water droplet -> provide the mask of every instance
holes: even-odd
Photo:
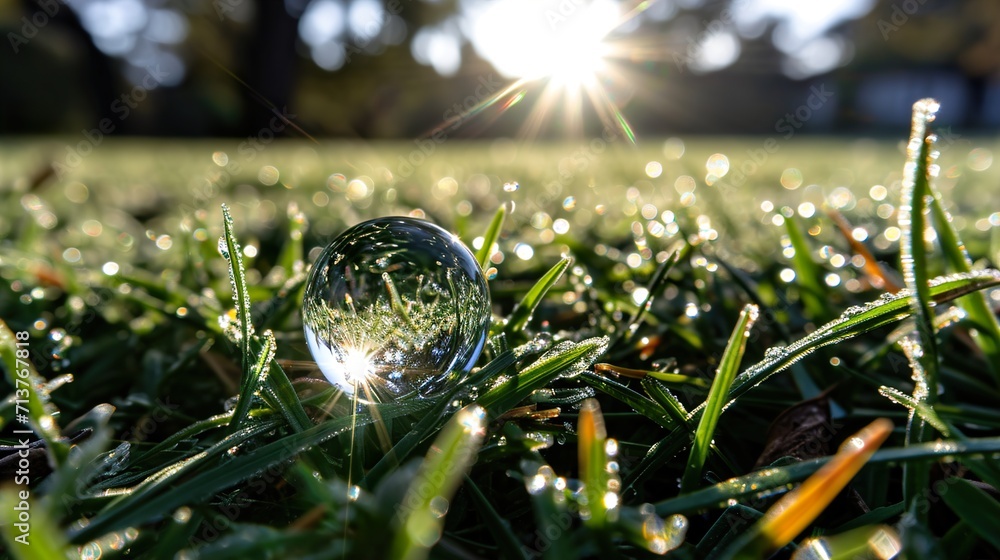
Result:
[[[506,192],[514,192],[518,190],[519,188],[519,183],[515,182],[508,182],[503,185],[503,190]]]
[[[765,359],[769,360],[773,360],[777,359],[781,357],[786,353],[786,349],[781,346],[777,346],[769,348],[765,351]]]
[[[317,364],[329,381],[352,396],[360,389],[359,398],[368,402],[381,401],[415,392],[424,398],[438,393],[459,375],[471,369],[484,346],[491,316],[489,294],[484,276],[473,254],[453,235],[427,221],[403,217],[373,219],[350,228],[323,250],[312,267],[303,299],[303,321],[307,344]]]
[[[218,251],[225,259],[229,260],[230,256],[225,238],[221,236],[218,241]]]
[[[72,337],[68,336],[66,331],[61,328],[54,328],[49,333],[49,337],[55,344],[51,350],[51,357],[55,360],[61,360],[66,351],[72,346],[73,342]]]
[[[130,457],[131,446],[131,442],[123,442],[112,451],[107,454],[102,461],[102,465],[101,474],[106,475],[111,475],[116,474],[122,470],[127,464]]]

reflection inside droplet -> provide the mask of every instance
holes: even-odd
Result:
[[[332,242],[317,258],[309,277],[303,300],[303,321],[307,344],[322,373],[335,385],[353,396],[360,389],[359,398],[368,402],[382,401],[416,391],[424,397],[438,392],[450,381],[473,366],[483,348],[490,319],[490,303],[485,278],[473,254],[451,234],[428,222],[410,218],[394,217],[373,220],[354,226]]]

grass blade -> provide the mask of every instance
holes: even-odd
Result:
[[[202,502],[219,492],[250,478],[265,469],[286,461],[291,457],[341,434],[350,429],[353,421],[357,425],[365,425],[374,421],[370,414],[362,412],[353,417],[347,416],[319,424],[305,431],[290,435],[262,446],[254,451],[195,473],[206,465],[208,459],[217,458],[234,446],[240,445],[253,436],[274,429],[274,424],[263,422],[244,429],[213,446],[196,461],[169,466],[161,480],[152,481],[140,492],[134,491],[93,516],[89,524],[69,532],[71,542],[84,542],[112,530],[138,525],[158,516],[166,515],[180,506]],[[383,421],[414,412],[412,404],[383,404],[378,410]],[[188,479],[168,488],[166,482],[179,478],[178,474],[193,474]]]
[[[305,411],[293,386],[282,368],[272,354],[263,379],[263,396],[268,405],[281,412],[285,419],[294,430],[300,432],[312,427],[313,423]],[[261,355],[265,353],[265,345],[270,346],[268,342],[262,343],[258,337],[254,337],[250,344],[251,352]]]
[[[609,395],[627,405],[640,414],[668,429],[676,426],[678,422],[673,416],[671,410],[667,409],[658,403],[615,381],[590,372],[586,372],[580,377],[584,382],[597,390]]]
[[[829,209],[826,214],[837,226],[841,234],[850,246],[854,253],[862,257],[865,263],[862,269],[874,288],[881,289],[894,293],[903,288],[882,266],[875,255],[860,241],[853,237],[853,228],[841,212],[836,209]]]
[[[485,433],[486,425],[486,411],[480,405],[471,405],[457,412],[435,441],[407,492],[397,516],[400,523],[392,547],[392,557],[404,560],[419,560],[426,557],[431,547],[440,539],[445,515],[449,505],[449,501],[457,490],[466,472],[475,459]]]
[[[730,393],[730,400],[736,399],[775,373],[781,371],[818,349],[898,321],[911,315],[910,298],[912,294],[909,290],[902,290],[896,294],[884,294],[877,300],[863,306],[849,308],[838,318],[813,331],[810,335],[800,339],[783,348],[772,349],[762,361],[745,370],[738,376]],[[929,292],[932,301],[939,304],[985,288],[1000,285],[1000,271],[986,270],[972,273],[938,277],[931,281]]]
[[[737,374],[751,329],[758,316],[758,308],[752,304],[747,304],[741,313],[721,360],[704,406],[681,483],[681,493],[688,493],[697,486],[714,437],[718,420],[728,399],[731,385]]]
[[[950,429],[931,406],[908,395],[894,388],[882,385],[879,389],[879,393],[895,403],[903,406],[920,416],[923,421],[929,424],[946,437],[950,437]]]
[[[963,297],[957,302],[966,312],[970,321],[974,324],[977,336],[972,337],[984,354],[995,382],[1000,387],[1000,324],[992,310],[985,294],[980,292]],[[955,273],[968,273],[972,271],[972,262],[948,212],[944,208],[940,193],[930,185],[931,197],[930,207],[942,252]]]
[[[821,327],[809,335],[783,348],[775,348],[768,351],[763,360],[749,367],[738,375],[729,394],[729,402],[734,401],[771,377],[818,349],[901,320],[910,315],[909,299],[911,294],[907,289],[895,294],[885,294],[877,300],[866,305],[849,309],[837,319]],[[992,269],[968,274],[954,275],[937,278],[930,282],[930,294],[935,302],[940,303],[954,299],[975,291],[1000,284],[1000,272]],[[647,454],[625,479],[625,488],[630,488],[653,473],[655,469],[669,459],[687,444],[688,433],[686,429],[674,429],[670,434],[652,446]],[[690,413],[692,422],[700,418],[704,405],[700,405]]]
[[[927,268],[926,244],[924,235],[927,225],[925,216],[926,200],[930,194],[930,169],[935,157],[932,151],[935,137],[930,130],[929,123],[934,120],[939,103],[931,99],[923,99],[914,103],[910,138],[907,150],[908,156],[903,175],[902,198],[899,210],[899,227],[901,231],[900,258],[905,285],[912,294],[911,305],[915,321],[915,347],[911,353],[915,358],[913,370],[915,379],[914,398],[932,405],[937,400],[938,386],[938,354]],[[912,505],[929,482],[929,474],[924,464],[913,466],[907,464],[903,474],[904,501]],[[911,414],[907,429],[907,442],[924,442],[933,435],[921,417]],[[926,508],[918,508],[919,517],[926,519]]]
[[[727,557],[746,558],[760,558],[790,542],[808,526],[827,506],[867,462],[892,431],[892,422],[880,418],[844,442],[836,455],[800,486],[787,494],[768,510],[761,521],[749,532],[730,547]]]
[[[726,507],[728,501],[759,495],[805,479],[830,461],[831,456],[799,462],[786,466],[763,469],[746,475],[735,477],[708,487],[654,504],[658,515],[664,516],[679,513],[690,513],[712,508]],[[953,442],[946,446],[933,442],[879,450],[868,460],[867,464],[892,464],[919,461],[933,461],[953,457],[962,457],[1000,452],[1000,437],[976,438]]]
[[[219,251],[229,264],[229,275],[235,309],[242,371],[240,389],[231,431],[238,429],[236,422],[242,421],[252,403],[258,382],[252,374],[254,362],[250,347],[253,330],[250,311],[250,300],[246,285],[241,249],[235,237],[233,219],[227,205],[223,204],[222,209],[224,225],[224,237],[219,239]]]
[[[309,225],[305,215],[300,210],[297,203],[293,202],[287,206],[287,215],[289,227],[288,240],[285,244],[277,260],[277,265],[289,275],[294,274],[296,267],[301,267],[303,262],[303,239]]]
[[[607,337],[598,337],[575,343],[567,341],[557,345],[532,364],[515,376],[510,377],[495,386],[478,400],[490,413],[491,417],[508,410],[537,389],[542,388],[558,376],[578,373],[587,367],[606,351],[608,342]]]
[[[494,215],[483,237],[483,245],[475,252],[475,258],[485,272],[490,266],[490,260],[500,235],[506,214],[506,205],[501,205]]]
[[[505,331],[509,333],[516,333],[521,331],[527,323],[535,309],[549,290],[561,277],[573,260],[567,257],[562,259],[539,279],[515,307],[508,318]]]
[[[680,425],[684,426],[688,426],[688,412],[684,406],[674,394],[666,387],[657,380],[652,378],[646,378],[641,381],[644,390],[651,399],[662,407],[672,419]]]
[[[578,424],[578,461],[580,476],[587,498],[586,514],[583,515],[585,524],[592,529],[602,531],[606,529],[610,509],[617,507],[617,493],[611,493],[608,486],[609,476],[608,467],[609,459],[606,449],[608,441],[604,420],[598,402],[594,399],[588,399],[581,405]],[[614,499],[611,504],[606,497],[607,493],[613,495]]]
[[[610,373],[617,377],[623,377],[642,380],[651,379],[662,383],[667,386],[678,387],[687,387],[691,386],[706,389],[710,388],[710,383],[705,379],[698,377],[652,370],[644,370],[622,367],[607,363],[599,363],[594,365],[594,371],[598,373]]]
[[[994,547],[1000,550],[1000,534],[997,530],[1000,525],[1000,503],[965,479],[950,478],[948,491],[942,494],[943,499],[952,510],[980,536]]]
[[[817,321],[827,320],[832,315],[828,308],[824,286],[821,281],[821,273],[819,268],[810,256],[811,252],[808,243],[794,217],[785,218],[784,222],[794,253],[792,261],[796,274],[796,282],[804,308],[810,319]]]
[[[445,421],[443,417],[446,407],[460,391],[469,386],[486,382],[515,363],[515,356],[513,352],[506,351],[496,357],[469,379],[470,383],[459,386],[445,396],[435,401],[421,416],[421,420],[386,453],[367,473],[360,483],[371,488],[393,468],[405,461],[421,442],[427,439],[438,430],[439,425]]]
[[[247,419],[253,397],[257,393],[262,380],[268,375],[269,367],[275,355],[276,343],[272,331],[265,331],[263,336],[264,340],[264,348],[258,353],[258,357],[253,365],[250,374],[249,382],[250,398],[240,397],[234,410],[230,423],[231,430],[237,430]]]

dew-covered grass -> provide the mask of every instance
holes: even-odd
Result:
[[[933,146],[901,129],[897,139],[642,138],[636,147],[592,141],[528,144],[510,140],[449,142],[424,154],[418,144],[276,142],[252,150],[238,140],[192,141],[108,140],[71,166],[62,140],[2,140],[0,155],[0,350],[5,374],[0,515],[5,550],[17,558],[96,557],[603,558],[712,557],[880,558],[981,558],[996,555],[1000,440],[1000,343],[995,318],[1000,299],[1000,208],[993,195],[1000,178],[997,140],[946,134]],[[424,217],[453,232],[470,247],[489,281],[494,318],[485,350],[471,373],[434,394],[360,406],[322,378],[307,349],[299,310],[309,265],[336,235],[362,220],[389,215]],[[35,439],[24,466],[17,445]]]

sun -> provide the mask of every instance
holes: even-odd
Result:
[[[535,0],[505,0],[486,3],[480,11],[470,15],[471,31],[469,35],[476,50],[502,75],[514,80],[506,89],[481,104],[480,110],[498,103],[502,112],[524,99],[527,91],[538,85],[541,91],[530,114],[522,127],[522,133],[529,137],[537,134],[556,108],[561,107],[564,111],[567,130],[580,132],[582,125],[584,95],[606,126],[618,129],[632,142],[634,137],[625,119],[603,86],[601,78],[614,75],[611,60],[620,55],[608,40],[608,35],[634,14],[634,10],[623,17],[620,3],[614,0],[546,2]]]
[[[508,0],[501,2],[493,2],[475,18],[471,36],[477,49],[505,76],[529,81],[549,78],[566,85],[581,85],[602,68],[607,54],[603,41],[616,24],[619,17],[618,4],[611,0],[599,0],[588,4],[584,3],[565,2],[563,7],[535,0]]]

